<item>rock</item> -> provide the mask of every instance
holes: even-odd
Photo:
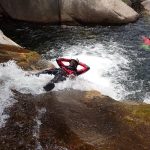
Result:
[[[59,21],[59,0],[37,0],[35,1],[31,0],[27,0],[23,1],[17,0],[12,1],[10,0],[1,0],[0,3],[8,15],[12,18],[20,20],[36,22],[43,22],[48,23],[46,22],[54,23],[58,23]]]
[[[52,63],[42,60],[40,56],[37,52],[28,50],[24,48],[11,45],[6,45],[0,44],[0,63],[6,62],[10,60],[15,60],[17,64],[21,67],[26,70],[37,70],[47,68],[54,68],[54,65]]]
[[[4,35],[2,31],[0,29],[0,44],[12,45],[20,47],[22,47],[16,43]]]
[[[14,1],[8,0],[1,0],[0,3],[3,7],[7,14],[12,18],[20,20],[36,22],[44,22],[62,24],[73,24],[71,25],[80,24],[122,24],[131,22],[136,21],[139,15],[131,8],[125,4],[125,3],[120,0],[66,0],[40,0],[36,1],[30,0],[23,1],[15,0]]]
[[[144,8],[147,13],[150,14],[150,0],[146,0],[141,3],[141,4]]]
[[[86,24],[118,24],[127,23],[135,21],[138,17],[138,14],[132,9],[120,0],[93,0],[95,1],[87,0],[75,0],[77,1],[71,0],[64,0],[62,5],[62,9],[61,11],[62,13],[61,18],[63,22],[70,22]]]
[[[19,66],[26,70],[39,70],[47,68],[54,68],[55,66],[51,63],[46,60],[42,59],[38,53],[34,51],[28,50],[24,48],[17,44],[13,41],[4,35],[2,31],[0,29],[0,63],[2,63],[6,62],[10,60],[15,60]]]
[[[67,150],[65,149],[74,150],[99,150],[103,149],[112,150],[123,149],[128,150],[132,149],[141,150],[149,150],[150,146],[150,105],[143,104],[135,105],[131,105],[124,103],[118,102],[106,96],[102,96],[99,92],[94,91],[86,92],[80,91],[76,91],[72,89],[68,90],[53,92],[49,92],[44,94],[38,95],[33,95],[29,94],[27,95],[15,92],[15,98],[18,102],[14,104],[15,105],[6,112],[11,115],[6,124],[7,125],[0,130],[0,141],[1,149],[37,149],[38,145],[41,149],[58,150]]]

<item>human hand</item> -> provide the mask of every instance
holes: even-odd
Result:
[[[73,74],[71,74],[70,76],[69,74],[69,79],[73,80],[74,79],[77,77]]]

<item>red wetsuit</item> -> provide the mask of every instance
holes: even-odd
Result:
[[[81,68],[83,69],[78,69],[70,67],[72,66],[67,66],[62,62],[70,62],[71,60],[72,59],[63,58],[59,58],[55,60],[57,61],[57,62],[60,67],[61,68],[65,71],[67,75],[71,75],[72,74],[77,76],[82,74],[89,70],[90,68],[90,67],[83,63],[79,62],[78,65],[83,67]]]
[[[60,67],[61,68],[57,68],[45,70],[36,74],[38,77],[41,74],[47,74],[54,75],[54,77],[48,84],[43,87],[46,91],[52,90],[55,86],[54,82],[55,83],[59,83],[58,82],[66,80],[66,78],[70,76],[72,79],[73,78],[76,76],[80,75],[84,73],[90,69],[90,67],[85,64],[84,64],[80,62],[77,63],[79,64],[73,65],[70,63],[72,59],[60,58],[59,58],[56,60],[58,64]],[[68,66],[63,63],[64,62],[68,62],[71,64],[69,65]],[[82,67],[82,69],[77,69],[77,67],[78,65]],[[72,75],[73,75],[72,78],[71,75]]]

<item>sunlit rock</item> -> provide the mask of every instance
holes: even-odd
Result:
[[[77,1],[71,0],[64,0],[62,6],[62,15],[61,17],[63,22],[73,22],[87,24],[93,23],[98,24],[98,23],[103,24],[118,24],[131,22],[135,21],[138,17],[138,15],[135,11],[120,0],[93,0],[95,1],[87,0],[75,0]]]

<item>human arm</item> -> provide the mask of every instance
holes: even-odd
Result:
[[[56,61],[60,68],[65,67],[67,66],[62,62],[70,62],[71,60],[72,59],[62,58],[57,58]]]
[[[79,65],[82,66],[82,69],[78,69],[77,71],[77,75],[80,75],[88,71],[90,68],[89,66],[83,63],[79,62],[78,66]]]

